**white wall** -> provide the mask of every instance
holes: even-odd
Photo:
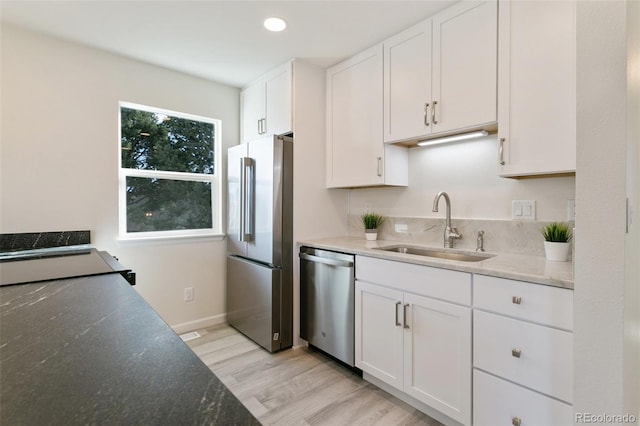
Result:
[[[452,217],[470,219],[511,219],[511,200],[536,200],[537,220],[567,220],[566,210],[567,200],[575,198],[575,177],[563,177],[527,179],[518,180],[499,177],[499,166],[497,162],[497,141],[494,135],[480,139],[453,144],[419,148],[411,148],[409,154],[409,188],[373,188],[352,190],[350,196],[350,212],[357,214],[367,209],[373,209],[392,216],[425,217],[443,217],[443,209],[438,213],[432,213],[433,198],[440,191],[446,191],[451,197]]]
[[[577,170],[576,191],[578,206],[575,260],[574,321],[574,409],[576,413],[639,415],[640,395],[638,388],[638,320],[639,316],[638,285],[638,240],[640,223],[634,222],[630,234],[625,235],[625,200],[628,195],[637,207],[638,151],[638,122],[639,111],[637,99],[626,99],[638,95],[638,77],[627,80],[627,12],[638,13],[638,7],[631,2],[597,1],[577,3]],[[638,16],[630,22],[630,35],[638,35]],[[629,50],[631,63],[635,64],[637,74],[638,50]],[[636,158],[627,162],[627,154],[636,152]],[[636,182],[627,188],[627,178]]]
[[[627,2],[627,95],[626,104],[627,182],[627,196],[629,200],[630,209],[629,213],[631,222],[625,242],[625,288],[624,321],[624,412],[635,413],[640,420],[640,261],[640,192],[640,1]]]
[[[325,142],[325,85],[326,79],[324,69],[299,61],[295,61],[293,71],[294,103],[293,107],[294,147],[294,241],[299,241],[347,234],[347,190],[333,189],[329,190],[325,188],[326,155]],[[298,252],[294,249],[294,298],[293,325],[294,345],[300,345],[299,330],[300,307],[299,302],[299,263]]]
[[[104,52],[48,38],[2,24],[1,38],[1,116],[0,233],[89,229],[92,233],[92,243],[118,257],[121,263],[137,271],[138,283],[135,287],[169,324],[175,325],[206,318],[212,321],[224,319],[225,241],[209,239],[146,243],[118,243],[118,100],[126,101],[221,119],[224,150],[239,141],[239,90]],[[183,302],[184,287],[194,287],[195,302]]]

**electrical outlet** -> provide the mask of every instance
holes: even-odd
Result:
[[[189,287],[184,289],[184,300],[185,302],[189,302],[194,300],[194,291],[193,287]]]
[[[536,200],[512,200],[512,220],[535,220],[536,216]]]
[[[575,221],[576,209],[575,200],[571,199],[567,200],[567,220],[570,221]]]

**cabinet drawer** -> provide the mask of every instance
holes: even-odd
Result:
[[[488,310],[498,313],[522,319],[569,330],[573,330],[573,291],[571,290],[512,280],[481,275],[475,275],[473,293],[474,307]],[[519,298],[519,303],[515,303],[514,298]]]
[[[480,371],[474,370],[473,376],[474,380],[473,393],[473,426],[511,425],[517,423],[516,418],[520,420],[520,425],[545,425],[549,426],[558,425],[564,426],[573,424],[573,410],[572,406],[547,397],[490,375]]]
[[[356,256],[356,279],[385,286],[420,295],[431,297],[469,306],[471,302],[471,274],[467,273],[425,266],[360,256]]]
[[[491,373],[543,393],[571,403],[573,399],[573,335],[568,332],[533,324],[480,311],[474,311],[474,366]]]

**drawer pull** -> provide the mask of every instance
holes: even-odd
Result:
[[[407,322],[407,309],[409,306],[409,304],[404,304],[403,309],[403,321],[404,323],[403,328],[408,329],[410,328]]]
[[[513,417],[512,420],[512,425],[515,426],[521,426],[521,419],[517,417]]]
[[[521,304],[522,300],[523,299],[519,296],[513,296],[512,299],[512,303],[515,304]]]
[[[517,348],[513,348],[512,351],[512,356],[518,358],[522,357],[521,356],[521,350]]]

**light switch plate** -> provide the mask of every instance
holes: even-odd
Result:
[[[512,200],[512,220],[535,220],[536,216],[536,200]]]

